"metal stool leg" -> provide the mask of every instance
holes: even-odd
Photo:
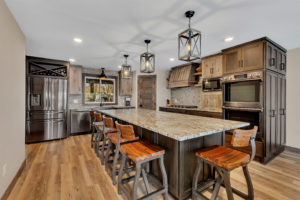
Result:
[[[106,143],[107,138],[106,137],[104,133],[103,135],[103,140],[101,152],[100,157],[101,163],[103,166],[104,162],[104,154]]]
[[[217,198],[219,191],[221,185],[223,181],[223,178],[219,169],[217,169],[218,173],[218,178],[216,179],[216,183],[214,185],[213,191],[212,195],[210,199],[213,200],[215,200]]]
[[[91,147],[92,149],[94,144],[95,138],[94,140],[95,136],[95,128],[93,125],[92,129],[91,138]]]
[[[105,171],[108,171],[108,167],[109,157],[112,145],[112,143],[109,139],[108,141],[109,142],[108,145],[107,150],[105,156]]]
[[[159,161],[160,168],[162,173],[163,182],[164,190],[165,188],[164,196],[164,200],[167,200],[168,198],[168,185],[167,176],[163,160],[163,156],[160,156]]]
[[[192,199],[195,200],[197,199],[197,191],[198,179],[199,175],[203,168],[202,167],[202,161],[198,156],[197,158],[197,165],[194,175],[192,185],[193,183],[192,188]]]
[[[126,155],[122,154],[122,158],[121,165],[119,170],[118,181],[118,194],[121,194],[121,190],[122,178],[124,172],[124,168],[127,157],[126,159]]]
[[[139,163],[136,163],[136,173],[135,175],[133,188],[132,192],[131,199],[135,200],[137,199],[136,195],[137,197],[137,187],[139,182],[139,178],[141,173],[141,163],[137,162]]]
[[[229,200],[234,200],[233,196],[232,189],[230,182],[230,172],[228,171],[223,171],[223,177],[225,186],[228,199]]]
[[[248,199],[253,200],[254,198],[254,192],[252,183],[250,175],[248,169],[247,165],[245,166],[243,166],[243,171],[246,179],[248,190]]]
[[[146,188],[147,194],[151,193],[151,191],[148,180],[147,175],[145,169],[145,165],[143,165],[142,168],[142,174],[144,183]]]
[[[113,183],[115,186],[116,182],[116,171],[117,163],[119,156],[119,148],[117,144],[116,146],[116,151],[114,156],[113,165],[112,175],[113,177]]]

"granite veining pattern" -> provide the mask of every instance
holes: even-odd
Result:
[[[205,117],[189,115],[174,113],[158,111],[149,110],[145,109],[124,109],[122,110],[101,110],[100,112],[115,118],[152,131],[179,141],[182,141],[204,136],[208,135],[238,128],[244,127],[249,125],[249,123],[236,121],[227,120]]]

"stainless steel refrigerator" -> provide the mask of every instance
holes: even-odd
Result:
[[[26,143],[45,141],[50,140],[59,139],[67,137],[67,124],[66,126],[67,118],[67,78],[59,78],[32,76],[27,76],[27,97],[26,120]]]

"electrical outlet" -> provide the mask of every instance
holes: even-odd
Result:
[[[2,168],[2,177],[4,177],[6,175],[7,171],[7,164],[5,163]]]

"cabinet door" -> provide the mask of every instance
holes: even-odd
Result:
[[[278,89],[277,91],[278,83],[278,77],[277,73],[271,71],[267,71],[266,74],[266,124],[265,131],[266,151],[266,156],[268,157],[273,154],[272,153],[276,152],[276,145],[277,139],[276,140],[277,132],[277,125],[276,127],[277,121],[277,104],[278,98],[277,100],[278,94],[277,95]]]
[[[264,56],[263,49],[263,42],[256,42],[243,46],[242,49],[242,56],[241,65],[242,71],[254,70],[259,69],[263,69],[263,54]]]
[[[206,58],[202,60],[202,77],[205,78],[211,78],[211,65],[210,58]]]
[[[203,92],[202,95],[202,109],[206,110],[207,111],[222,111],[222,91],[219,91],[215,92]]]
[[[280,133],[278,137],[279,142],[279,146],[284,146],[286,142],[286,79],[284,75],[279,75],[278,82],[278,104],[277,102],[278,109],[278,122],[277,120],[278,126],[278,132]]]
[[[132,78],[120,78],[120,84],[119,89],[120,87],[119,92],[120,94],[118,95],[123,96],[131,96],[132,94]]]
[[[277,48],[271,44],[269,43],[267,43],[267,50],[266,65],[267,69],[274,70],[272,71],[277,71],[278,65],[277,66],[278,58],[278,48]]]
[[[278,60],[277,64],[278,72],[284,74],[286,74],[286,54],[282,51],[278,50],[277,57],[278,55]]]
[[[223,64],[223,70],[224,74],[228,74],[232,73],[239,72],[241,67],[240,63],[241,55],[241,49],[239,48],[234,48],[236,49],[229,50],[224,52],[223,57],[224,55]]]
[[[215,56],[213,61],[212,64],[213,64],[212,69],[213,67],[212,73],[212,77],[215,78],[222,77],[223,73],[223,59],[222,55],[219,55]]]

